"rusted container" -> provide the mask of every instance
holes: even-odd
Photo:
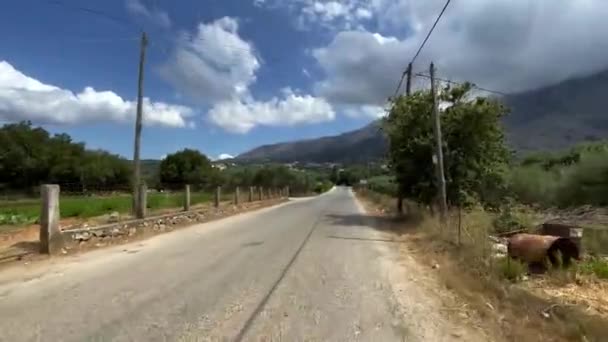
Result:
[[[579,251],[582,251],[582,246],[583,228],[570,223],[562,222],[550,221],[542,224],[540,231],[540,234],[545,235],[557,236],[570,239],[571,241],[575,243]]]
[[[579,259],[579,248],[573,241],[568,238],[557,236],[529,234],[516,234],[509,239],[507,247],[509,256],[523,261],[529,263],[543,263],[547,258],[553,265],[558,266],[558,252],[561,253],[562,265],[567,266],[571,263],[571,259]]]

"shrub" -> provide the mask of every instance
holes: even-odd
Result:
[[[537,165],[521,166],[512,169],[509,176],[509,184],[512,195],[520,202],[528,204],[539,204],[546,207],[554,205],[556,201],[556,195],[560,179],[559,172],[552,170],[548,171]]]
[[[500,233],[509,232],[521,229],[529,230],[534,224],[534,217],[526,208],[518,207],[513,207],[507,204],[500,212],[497,216],[495,216],[492,222],[495,232]]]
[[[593,274],[602,279],[608,279],[608,261],[601,258],[594,257],[589,259],[588,259],[583,262],[579,264],[579,270],[584,273]]]
[[[317,193],[323,193],[331,189],[333,185],[331,182],[327,181],[322,181],[324,182],[318,182],[314,189],[314,192]]]
[[[527,273],[528,269],[526,264],[520,261],[513,259],[509,257],[505,257],[498,260],[496,264],[496,270],[499,277],[515,282],[522,280],[523,276]]]
[[[602,206],[608,205],[608,198],[605,193],[608,193],[608,151],[604,150],[597,150],[588,152],[582,156],[579,163],[565,170],[564,180],[557,190],[556,199],[559,206],[563,207],[587,204]]]

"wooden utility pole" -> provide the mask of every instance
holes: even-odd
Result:
[[[406,97],[409,97],[411,94],[411,90],[412,68],[412,63],[409,63],[406,72]],[[400,190],[401,189],[398,189],[397,208],[398,213],[403,213],[403,196]]]
[[[137,108],[135,128],[134,153],[133,158],[133,196],[134,212],[138,218],[143,218],[138,215],[143,212],[140,207],[141,205],[139,193],[140,189],[141,179],[140,150],[140,146],[142,126],[143,106],[143,88],[144,70],[145,54],[147,43],[147,36],[145,32],[142,32],[140,47],[139,72],[138,79],[138,89]]]
[[[447,213],[447,200],[444,170],[442,146],[443,145],[440,120],[438,107],[437,92],[435,81],[435,68],[433,63],[430,64],[431,89],[433,102],[433,107],[432,111],[434,132],[436,140],[436,148],[435,155],[433,159],[434,163],[436,159],[437,177],[437,182],[439,189],[440,218],[442,223],[446,223]]]
[[[406,96],[410,96],[411,94],[411,88],[412,70],[412,63],[409,63],[408,66],[407,70],[406,87]]]

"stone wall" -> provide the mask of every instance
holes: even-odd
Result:
[[[209,221],[252,210],[277,204],[286,201],[286,199],[275,199],[248,203],[244,203],[240,205],[225,205],[218,208],[212,207],[184,212],[179,212],[141,219],[133,220],[93,227],[63,230],[61,233],[64,247],[63,254],[82,248],[96,247],[100,247],[111,244],[126,242],[147,236],[154,235],[174,230],[178,228]]]

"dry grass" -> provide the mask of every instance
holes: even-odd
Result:
[[[592,297],[593,289],[587,295],[587,305],[582,305],[571,297],[559,298],[560,289],[567,289],[577,295],[581,293],[581,277],[572,272],[556,271],[545,277],[545,286],[540,286],[536,279],[517,284],[526,269],[512,269],[519,267],[503,259],[493,257],[493,247],[488,238],[494,217],[480,208],[462,213],[452,213],[447,227],[441,227],[438,220],[419,207],[409,204],[407,215],[416,219],[406,220],[397,232],[402,235],[405,241],[403,252],[415,256],[422,263],[439,265],[438,273],[445,286],[465,301],[481,318],[489,330],[509,341],[604,341],[608,335],[608,320],[597,314],[603,310],[606,300]],[[370,192],[358,192],[360,196],[372,203],[378,213],[389,215],[395,213],[395,199]],[[457,231],[460,220],[460,235]],[[599,304],[600,308],[589,303]]]

